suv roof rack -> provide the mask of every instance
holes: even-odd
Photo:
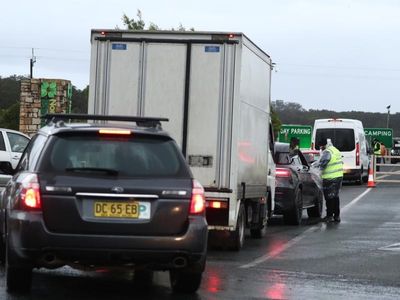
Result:
[[[170,120],[168,118],[150,117],[129,116],[115,115],[101,115],[79,114],[47,114],[40,117],[45,120],[47,124],[52,123],[56,123],[57,121],[72,120],[93,120],[112,121],[116,121],[135,122],[139,126],[144,127],[148,127],[161,128],[161,123],[162,121],[166,122]]]

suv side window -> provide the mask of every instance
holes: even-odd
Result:
[[[38,134],[38,135],[34,136],[26,148],[26,149],[20,160],[19,164],[17,167],[17,172],[33,169],[34,165],[37,161],[43,147],[46,141],[46,137],[42,135]]]

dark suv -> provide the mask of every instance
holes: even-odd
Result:
[[[16,170],[12,170],[7,162],[0,162],[0,169],[14,175],[2,193],[1,208],[1,253],[5,262],[6,283],[9,291],[26,291],[30,290],[33,268],[55,268],[67,265],[78,268],[92,269],[108,267],[122,267],[135,272],[135,277],[151,279],[153,270],[169,270],[172,290],[179,292],[194,292],[198,289],[205,266],[208,233],[206,220],[203,188],[193,177],[189,168],[175,141],[161,130],[160,122],[166,119],[114,116],[62,115],[47,115],[48,125],[42,128],[32,139],[22,156]],[[65,123],[66,119],[79,120],[79,119],[136,122],[136,126],[126,126],[121,123]]]

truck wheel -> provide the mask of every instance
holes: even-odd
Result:
[[[252,238],[259,239],[263,237],[265,233],[266,225],[264,225],[264,219],[268,219],[268,210],[267,205],[260,205],[259,218],[259,222],[257,226],[259,227],[255,228],[251,228],[250,230],[250,233]]]
[[[32,268],[27,266],[23,266],[14,263],[18,260],[13,253],[9,248],[8,244],[6,247],[5,272],[5,277],[6,281],[7,291],[12,292],[19,292],[24,293],[29,292],[31,287],[32,277]]]
[[[322,214],[323,206],[323,199],[322,192],[319,190],[317,195],[314,201],[315,202],[315,206],[307,209],[307,213],[310,218],[320,218]]]
[[[170,275],[170,284],[173,291],[173,292],[180,293],[193,293],[197,291],[201,283],[202,277],[202,272],[191,272],[183,270],[171,270],[169,271]]]
[[[242,204],[241,203],[239,210],[237,223],[235,231],[232,232],[230,238],[230,245],[231,243],[230,249],[236,251],[238,251],[243,247],[245,235],[245,228],[246,222],[244,205]]]
[[[301,224],[303,207],[302,206],[302,196],[301,191],[299,188],[296,193],[296,196],[294,202],[293,209],[290,211],[285,213],[283,216],[284,223],[288,225],[299,225]]]

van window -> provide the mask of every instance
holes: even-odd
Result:
[[[350,128],[331,128],[327,129],[317,129],[316,132],[315,144],[318,145],[320,140],[324,138],[329,138],[332,142],[335,147],[340,151],[353,151],[355,148],[355,139],[354,130]],[[314,147],[318,150],[320,149],[319,146]]]

